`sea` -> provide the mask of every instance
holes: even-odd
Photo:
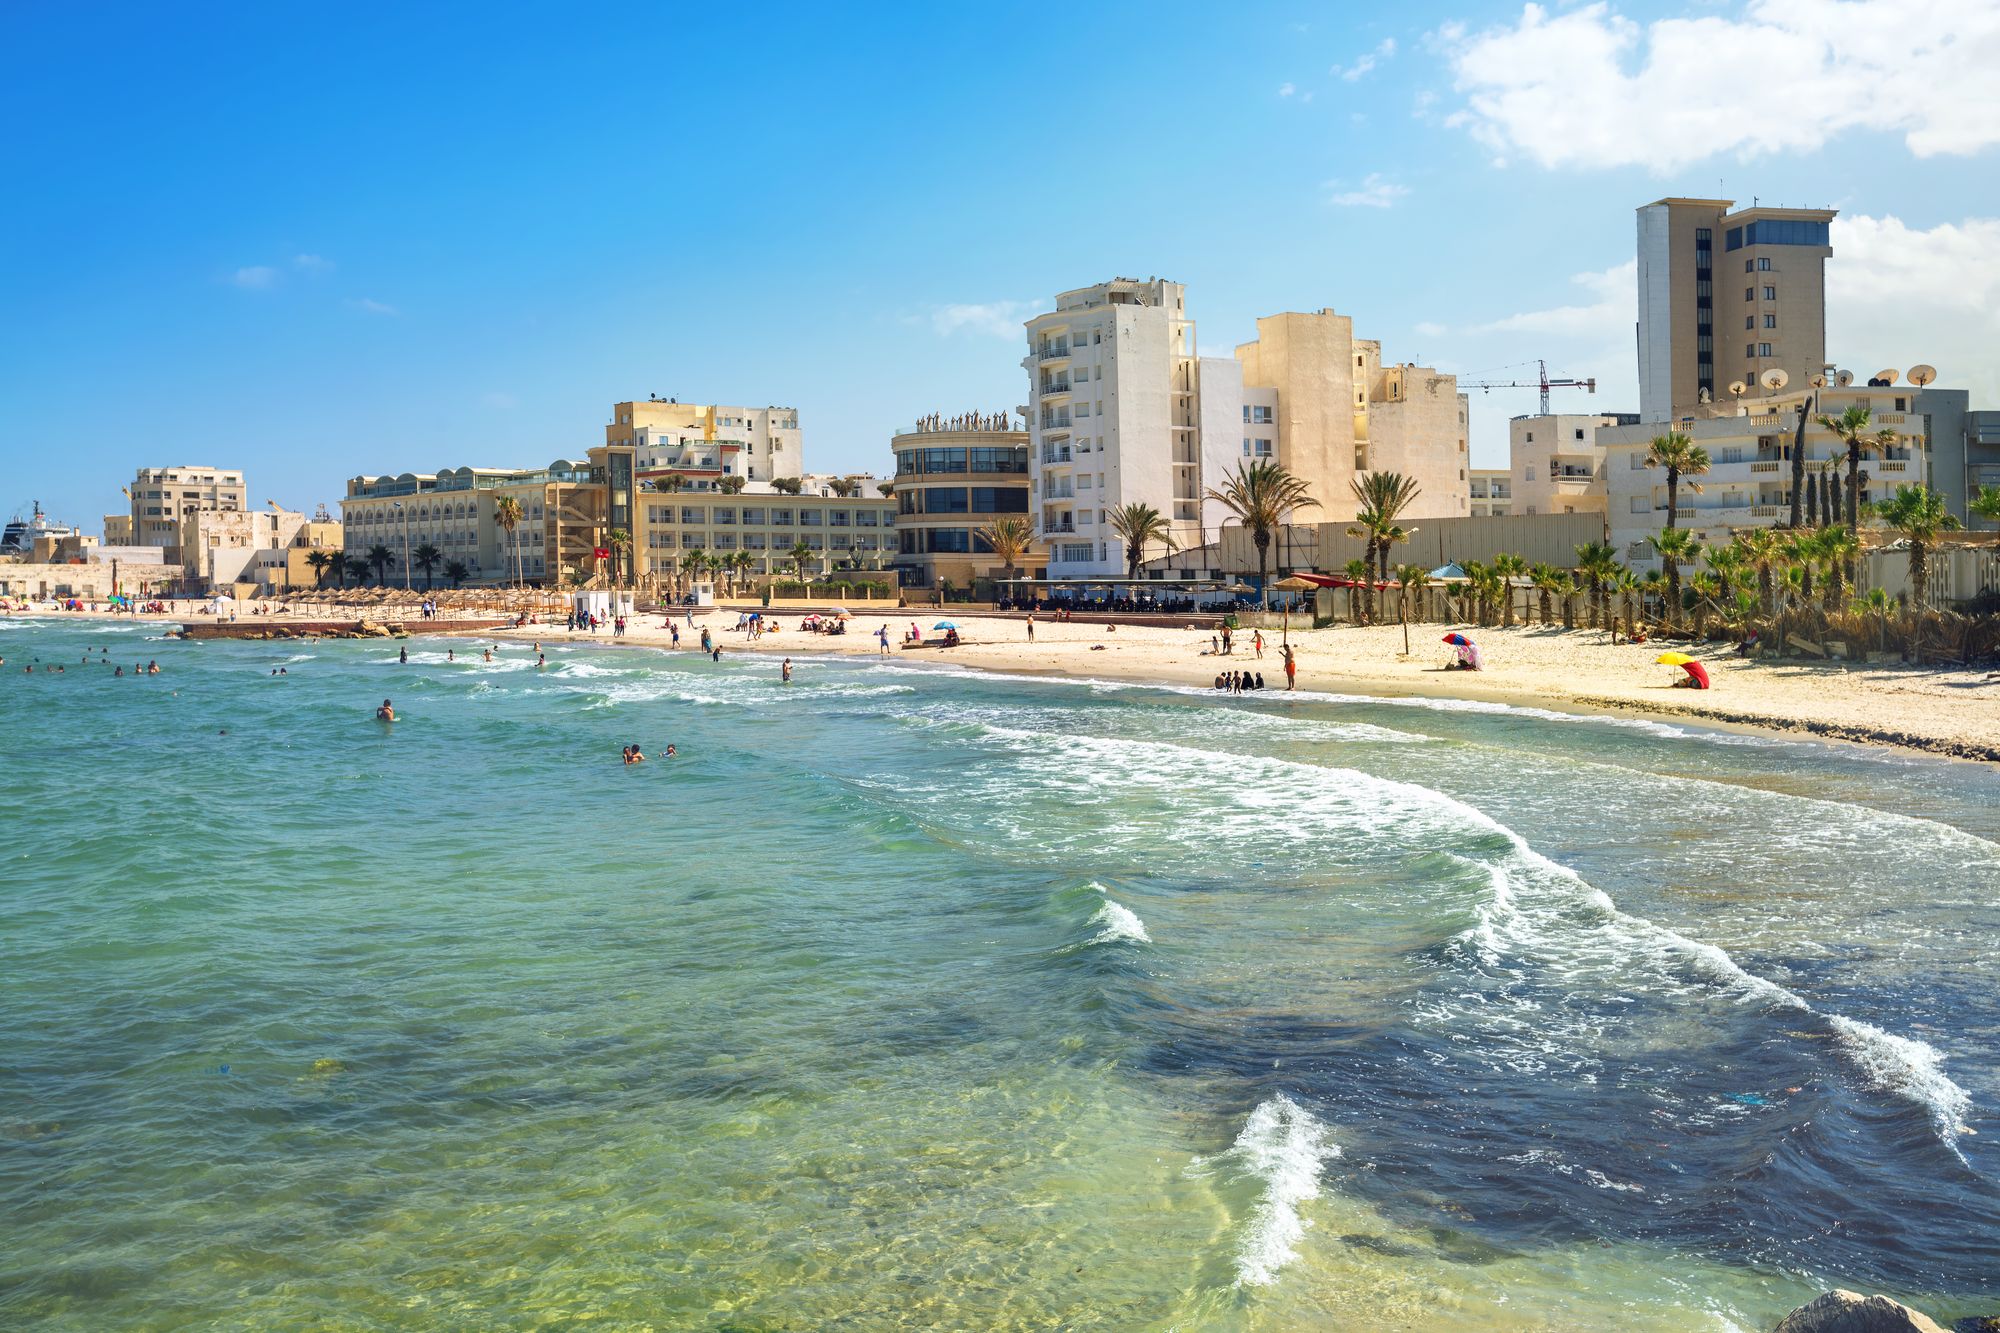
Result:
[[[1086,678],[993,676],[893,660],[798,657],[788,686],[775,656],[633,649],[561,636],[496,651],[465,640],[180,642],[153,625],[18,616],[0,622],[0,1319],[7,1329],[1761,1329],[1831,1285],[1894,1295],[1942,1319],[2000,1311],[2000,789],[1993,768],[1893,751],[1495,704],[1306,691],[1231,696]]]

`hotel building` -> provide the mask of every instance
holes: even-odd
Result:
[[[162,564],[186,565],[192,554],[183,550],[181,529],[184,519],[199,512],[242,512],[247,506],[247,489],[242,471],[183,465],[178,467],[139,469],[129,489],[131,524],[125,535],[131,544],[162,548]]]
[[[723,489],[723,478],[738,477],[750,482],[801,476],[805,468],[797,409],[773,406],[761,408],[689,403],[656,399],[615,403],[611,420],[605,427],[605,445],[633,447],[635,469],[642,475],[663,477],[669,473],[681,476],[684,489],[698,491]]]
[[[365,561],[378,545],[390,555],[384,571],[388,583],[421,586],[425,575],[413,567],[415,553],[427,543],[441,551],[436,577],[454,560],[467,566],[468,582],[503,582],[516,577],[535,582],[549,581],[554,570],[588,561],[602,527],[601,496],[605,486],[587,460],[558,459],[542,469],[448,468],[436,473],[350,478],[342,505],[342,536],[345,556]],[[499,500],[511,497],[521,506],[522,518],[511,535],[494,520]]]
[[[1031,515],[1029,433],[1023,430],[975,428],[986,423],[976,417],[952,421],[933,418],[894,435],[895,571],[905,587],[968,586],[977,578],[1005,576],[980,531],[999,517]],[[1040,543],[1016,565],[1016,577],[1040,577],[1049,557]]]
[[[1637,209],[1638,333],[1641,418],[1649,422],[1667,421],[1703,402],[1729,399],[1729,385],[1739,381],[1758,394],[1760,375],[1773,368],[1783,369],[1796,389],[1826,368],[1824,265],[1830,254],[1830,225],[1836,210],[1757,207],[1732,212],[1732,200],[1670,197]]]
[[[1526,516],[1568,513],[1606,513],[1607,502],[1603,483],[1603,452],[1596,439],[1599,428],[1639,422],[1638,414],[1563,414],[1516,416],[1509,425],[1510,464],[1507,477],[1513,512]]]
[[[1740,407],[1712,405],[1671,425],[1709,453],[1709,473],[1681,481],[1677,525],[1694,531],[1707,546],[1726,542],[1733,530],[1778,526],[1789,521],[1792,486],[1792,449],[1801,406],[1813,391],[1777,394]],[[1830,460],[1845,459],[1845,447],[1815,419],[1821,414],[1836,418],[1852,404],[1870,409],[1873,427],[1897,432],[1894,446],[1864,455],[1862,502],[1878,501],[1899,485],[1927,482],[1925,395],[1911,388],[1848,386],[1821,389],[1810,410],[1805,439],[1806,468],[1824,485]],[[1644,462],[1653,438],[1669,427],[1660,422],[1600,427],[1596,438],[1602,450],[1608,528],[1621,559],[1638,569],[1658,566],[1650,539],[1666,525],[1665,472]],[[1845,461],[1837,468],[1844,487]]]

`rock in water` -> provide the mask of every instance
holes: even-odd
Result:
[[[1863,1296],[1851,1291],[1836,1289],[1791,1312],[1777,1327],[1776,1333],[1948,1333],[1943,1327],[1923,1314],[1882,1295]]]
[[[1956,1321],[1952,1327],[1952,1333],[2000,1333],[2000,1315],[1993,1316],[1971,1316]]]

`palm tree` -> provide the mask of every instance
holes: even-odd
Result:
[[[355,579],[359,585],[365,585],[370,571],[370,559],[358,556],[346,558],[345,563],[347,575]],[[379,546],[374,550],[383,550]]]
[[[1630,637],[1633,626],[1633,599],[1640,586],[1639,581],[1630,569],[1621,565],[1617,567],[1607,581],[1607,593],[1616,595],[1622,608],[1626,635]],[[1617,620],[1614,615],[1611,625],[1613,643],[1617,643],[1618,629]]]
[[[1644,458],[1647,467],[1664,467],[1667,478],[1668,501],[1666,528],[1677,527],[1679,487],[1683,479],[1708,473],[1711,461],[1706,450],[1694,444],[1690,437],[1680,432],[1669,432],[1653,439]],[[1700,493],[1700,485],[1688,480],[1689,490]]]
[[[1003,580],[1011,581],[1021,560],[1032,548],[1034,538],[1031,525],[1025,517],[1009,515],[996,518],[991,524],[977,531],[976,535],[988,545],[1003,567]],[[1117,513],[1122,511],[1114,511],[1113,524],[1115,529]],[[1136,563],[1131,569],[1136,579]]]
[[[393,558],[391,553],[385,545],[378,543],[370,548],[366,556],[367,563],[373,567],[378,585],[386,586],[386,568]]]
[[[790,549],[788,555],[801,581],[806,580],[806,563],[813,559],[814,553],[811,547],[804,539],[799,539]]]
[[[1356,527],[1348,528],[1349,534],[1367,537],[1367,557],[1372,563],[1374,572],[1369,595],[1369,615],[1374,618],[1373,583],[1387,583],[1390,549],[1394,544],[1407,541],[1415,529],[1404,530],[1395,522],[1421,492],[1421,487],[1412,479],[1395,472],[1366,473],[1349,482],[1357,503]]]
[[[1707,548],[1703,553],[1705,561],[1718,582],[1718,606],[1733,601],[1736,581],[1744,575],[1747,567],[1740,547],[1733,545]]]
[[[1875,615],[1877,619],[1878,633],[1878,651],[1886,651],[1886,623],[1892,600],[1884,589],[1877,587],[1870,589],[1865,597],[1854,599],[1854,609]]]
[[[306,563],[314,571],[316,587],[323,587],[330,568],[339,557],[327,551],[318,549],[307,552]]]
[[[1780,536],[1773,529],[1753,529],[1734,534],[1734,542],[1746,561],[1756,572],[1760,599],[1768,616],[1776,616],[1777,610],[1774,570],[1780,558]]]
[[[518,498],[511,496],[501,496],[495,503],[494,516],[495,525],[507,534],[510,553],[510,565],[513,571],[515,584],[519,584],[519,561],[518,544],[515,539],[517,528],[524,518],[523,508]]]
[[[1492,570],[1501,581],[1504,604],[1502,625],[1506,628],[1512,628],[1514,621],[1514,580],[1528,573],[1528,564],[1521,556],[1511,553],[1502,553],[1495,556],[1492,562]]]
[[[1552,623],[1552,599],[1564,580],[1563,572],[1546,563],[1536,563],[1527,571],[1531,586],[1538,595],[1538,604],[1542,624],[1546,626]]]
[[[1358,626],[1363,623],[1363,612],[1367,611],[1370,605],[1364,595],[1372,577],[1372,572],[1368,559],[1356,558],[1347,562],[1342,571],[1353,581],[1348,591],[1350,622]]]
[[[734,581],[740,595],[747,586],[752,567],[755,563],[755,558],[747,551],[736,551],[730,555],[729,559],[734,577]]]
[[[1701,546],[1694,533],[1688,530],[1669,527],[1653,539],[1654,546],[1661,557],[1667,586],[1667,602],[1665,622],[1669,628],[1676,627],[1682,609],[1680,567],[1683,562],[1691,563],[1699,558]]]
[[[1146,546],[1156,542],[1161,543],[1170,556],[1176,549],[1170,523],[1159,511],[1150,505],[1134,502],[1117,507],[1106,514],[1106,521],[1123,544],[1125,551],[1128,579],[1137,582],[1139,565],[1143,562]]]
[[[1844,599],[1844,576],[1846,567],[1859,550],[1858,540],[1843,527],[1827,527],[1816,534],[1815,550],[1824,571],[1823,608],[1829,611],[1836,609]]]
[[[1943,497],[1919,484],[1898,486],[1894,494],[1874,507],[1877,516],[1897,531],[1908,544],[1910,603],[1919,608],[1928,605],[1927,566],[1929,552],[1941,533],[1958,529],[1961,525],[1946,507]]]
[[[630,532],[622,528],[614,528],[606,534],[606,544],[611,556],[611,583],[614,588],[623,586],[632,540]]]
[[[1591,603],[1592,628],[1606,624],[1606,608],[1605,584],[1618,567],[1615,548],[1604,542],[1591,542],[1574,547],[1578,568],[1583,575]]]
[[[1639,580],[1640,607],[1643,616],[1644,606],[1648,600],[1657,599],[1664,603],[1666,583],[1664,574],[1656,569],[1645,573]]]
[[[445,564],[444,573],[452,588],[456,589],[460,587],[469,574],[468,568],[464,562],[457,560],[451,560]]]
[[[1579,588],[1573,576],[1568,571],[1556,570],[1557,580],[1554,592],[1562,601],[1563,628],[1567,631],[1575,629],[1575,600],[1579,593]]]
[[[1813,594],[1813,575],[1821,560],[1821,547],[1811,532],[1800,532],[1781,537],[1781,548],[1792,569],[1798,571],[1798,594],[1802,604],[1810,602]]]
[[[414,566],[424,571],[426,578],[425,591],[430,591],[433,583],[432,575],[435,568],[443,559],[443,553],[432,543],[426,542],[419,545],[413,553],[412,560]]]
[[[1968,503],[1969,513],[1989,520],[2000,521],[2000,486],[1985,485],[1980,487],[1976,495],[1971,498]]]
[[[1846,409],[1839,418],[1821,414],[1817,419],[1819,425],[1833,434],[1844,446],[1847,464],[1845,518],[1850,534],[1858,534],[1861,485],[1860,466],[1864,451],[1876,448],[1886,449],[1897,441],[1897,432],[1888,428],[1870,432],[1871,412],[1865,405],[1856,404]]]
[[[1689,578],[1689,586],[1695,597],[1693,632],[1697,639],[1706,639],[1706,618],[1711,607],[1718,606],[1722,588],[1721,579],[1712,571],[1697,571]]]
[[[1241,465],[1220,489],[1208,489],[1207,496],[1225,505],[1251,533],[1258,552],[1260,609],[1268,609],[1268,555],[1273,529],[1279,527],[1292,510],[1318,506],[1319,502],[1311,496],[1306,483],[1275,462],[1259,461]]]
[[[1429,582],[1429,574],[1419,566],[1404,564],[1396,566],[1395,575],[1399,590],[1399,618],[1403,627],[1404,655],[1408,655],[1411,651],[1409,638],[1410,606],[1413,597],[1419,595]]]

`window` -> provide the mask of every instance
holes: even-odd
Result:
[[[1767,285],[1762,288],[1763,295],[1763,299],[1767,301],[1775,301],[1777,298],[1777,292],[1775,286]]]
[[[1771,271],[1771,260],[1766,257],[1761,257],[1756,260],[1756,266],[1758,271]]]
[[[1767,329],[1775,329],[1777,326],[1777,317],[1775,313],[1766,313],[1763,318],[1763,327]]]
[[[1745,359],[1753,359],[1756,355],[1756,343],[1747,343],[1745,347],[1744,355]]]
[[[1755,326],[1755,319],[1754,315],[1745,315],[1745,326],[1746,331],[1753,330]]]
[[[1532,431],[1525,432],[1525,442],[1529,443],[1533,443],[1534,439],[1534,435]]]
[[[1574,428],[1573,438],[1578,441],[1585,440],[1585,432],[1583,428]]]
[[[1758,357],[1767,358],[1773,356],[1771,343],[1758,343]]]
[[[1753,271],[1753,261],[1747,258],[1744,262],[1744,271],[1747,273]]]
[[[1630,501],[1630,512],[1636,514],[1651,514],[1653,505],[1650,495],[1633,495]]]
[[[1755,300],[1755,288],[1754,287],[1746,287],[1745,292],[1745,298],[1746,302]]]
[[[1535,480],[1535,468],[1531,465],[1524,467],[1524,480],[1531,481]]]
[[[1270,406],[1261,405],[1257,406],[1246,407],[1246,420],[1254,424],[1270,424],[1273,419],[1273,410]]]

